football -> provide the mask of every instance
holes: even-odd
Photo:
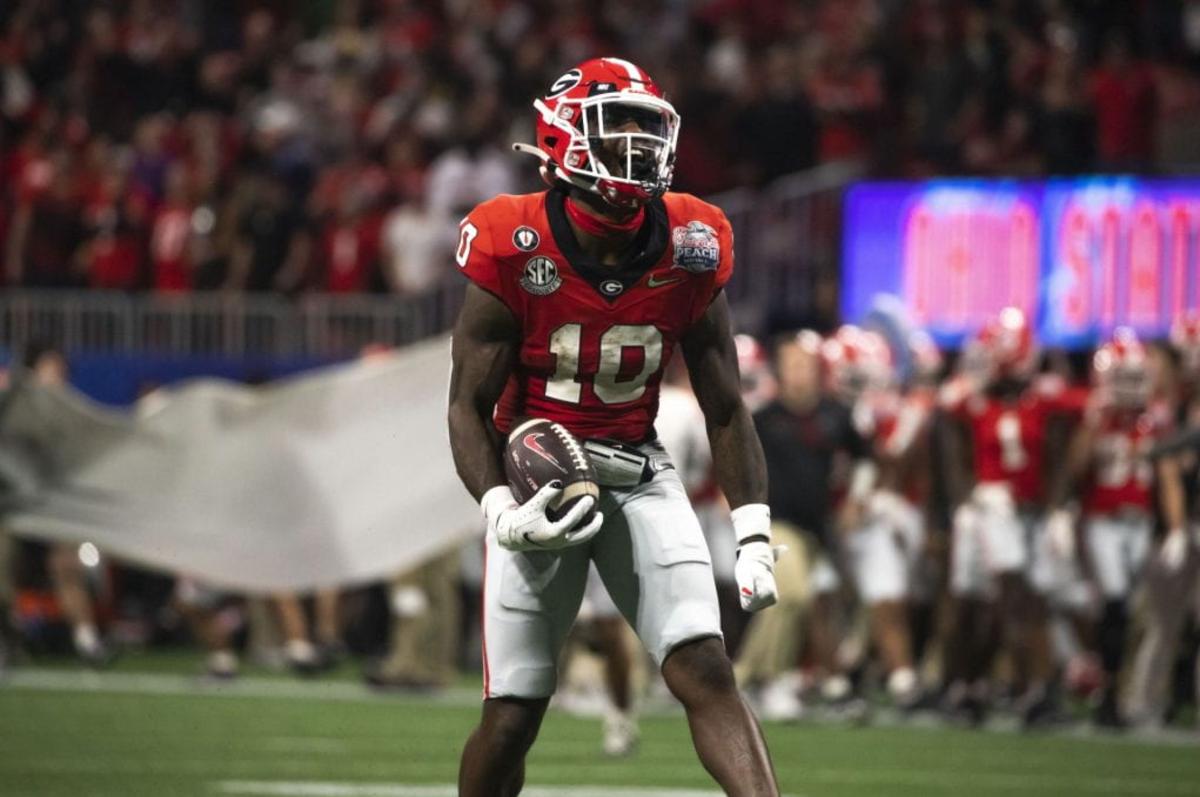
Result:
[[[590,495],[599,500],[599,490],[594,469],[586,451],[577,438],[561,425],[543,418],[532,418],[518,425],[509,435],[505,453],[505,468],[510,487],[517,501],[524,503],[542,487],[555,479],[564,485],[563,494],[547,508],[547,516],[552,520],[558,519],[583,497]],[[590,512],[582,521],[587,523],[591,518]]]

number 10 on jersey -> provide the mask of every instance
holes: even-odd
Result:
[[[599,400],[607,404],[619,404],[638,400],[644,393],[648,379],[659,370],[662,364],[662,334],[654,325],[623,325],[619,324],[608,328],[600,337],[600,355],[598,368],[592,380],[593,391]],[[568,323],[557,328],[550,334],[549,349],[556,359],[554,373],[546,382],[546,397],[560,401],[577,404],[581,401],[583,376],[580,372],[580,355],[582,346],[583,326],[578,323]],[[626,348],[641,349],[642,362],[639,373],[619,380],[623,352]]]

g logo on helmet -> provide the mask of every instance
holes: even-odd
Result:
[[[582,79],[582,71],[576,68],[570,70],[553,82],[545,99],[553,99],[569,91],[580,83]]]

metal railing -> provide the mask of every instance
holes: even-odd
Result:
[[[834,163],[782,177],[760,190],[740,189],[709,198],[724,210],[734,229],[736,264],[727,294],[741,329],[761,333],[773,315],[792,320],[810,315],[814,307],[819,280],[834,276],[840,263],[842,194],[847,186],[863,174],[862,166],[849,163]]]
[[[457,279],[424,295],[412,297],[364,295],[307,295],[297,299],[257,294],[196,293],[177,295],[135,294],[87,291],[6,291],[0,294],[0,346],[15,350],[32,340],[49,339],[69,352],[151,353],[178,356],[340,357],[350,355],[369,344],[403,345],[449,330],[462,299],[463,281]],[[710,198],[728,214],[734,229],[737,268],[727,291],[742,328],[760,329],[770,312],[801,314],[811,308],[816,278],[837,265],[840,234],[840,201],[843,188],[858,174],[854,166],[832,165],[779,179],[759,192],[741,189]]]
[[[108,292],[10,291],[0,294],[0,345],[15,350],[32,340],[51,340],[68,352],[152,353],[179,356],[241,356],[330,358],[351,355],[369,344],[404,345],[448,329],[462,300],[463,284],[452,283],[419,297],[361,295],[347,296],[313,295],[294,300],[270,295],[205,293],[178,295],[127,294]]]

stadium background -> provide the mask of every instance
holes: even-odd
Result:
[[[97,399],[124,405],[151,388],[200,373],[254,382],[358,355],[366,347],[404,345],[447,330],[463,288],[449,260],[462,212],[496,193],[537,190],[535,171],[508,150],[531,133],[529,101],[568,66],[593,55],[615,53],[641,64],[658,80],[684,119],[674,187],[713,199],[734,223],[739,266],[729,294],[741,329],[760,336],[803,326],[827,331],[868,305],[849,303],[849,280],[880,269],[874,260],[848,270],[856,242],[843,236],[845,197],[860,181],[968,177],[979,202],[1012,186],[978,178],[1082,178],[1079,191],[1098,184],[1088,176],[1120,174],[1167,179],[1194,171],[1200,156],[1200,3],[1001,0],[567,2],[370,0],[114,2],[15,0],[0,8],[0,346],[12,360],[33,343],[62,348],[75,386]],[[475,710],[406,698],[371,703],[354,690],[355,666],[281,696],[225,691],[238,700],[211,703],[174,685],[199,661],[181,621],[168,613],[169,580],[108,562],[92,576],[107,624],[129,651],[112,674],[126,680],[88,681],[58,656],[70,648],[33,592],[22,607],[35,667],[21,689],[0,690],[5,746],[0,772],[13,794],[173,792],[175,785],[243,781],[450,782],[456,747]],[[900,731],[769,728],[786,790],[802,794],[959,793],[974,770],[979,793],[1184,794],[1198,781],[1195,749],[1062,739],[1044,743],[927,729],[916,742]],[[642,758],[621,765],[593,761],[586,723],[562,717],[534,770],[549,782],[700,787],[705,782],[677,725],[652,718]],[[347,641],[355,654],[379,653],[387,629],[379,590],[350,595]],[[1094,343],[1115,319],[1090,321],[1069,343],[1078,351]],[[944,342],[979,324],[983,309],[953,317]],[[1163,314],[1144,331],[1162,335],[1172,310],[1164,297]],[[1041,318],[1047,302],[1040,279],[1030,307]],[[116,717],[131,723],[126,733],[104,734]],[[403,725],[429,723],[436,743]],[[880,753],[870,765],[857,759],[864,747]],[[265,676],[263,690],[284,688]]]

